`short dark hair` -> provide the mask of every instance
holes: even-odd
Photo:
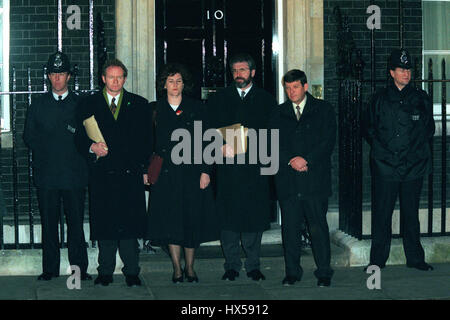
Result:
[[[246,62],[248,65],[250,70],[254,70],[256,69],[256,65],[255,61],[252,56],[246,53],[240,53],[233,56],[232,57],[229,61],[229,64],[230,70],[232,69],[234,64],[237,63],[242,62]]]
[[[106,76],[106,69],[112,66],[121,67],[124,72],[124,77],[126,78],[128,74],[128,70],[124,64],[118,59],[111,59],[107,61],[106,62],[102,69],[102,75],[105,76]]]
[[[283,76],[282,81],[283,86],[286,84],[284,83],[289,83],[297,81],[300,81],[303,87],[307,82],[307,79],[306,74],[302,71],[298,69],[293,69],[289,71]]]
[[[156,78],[156,87],[157,93],[159,97],[163,97],[166,89],[164,88],[168,77],[173,76],[178,73],[181,75],[184,85],[183,92],[189,94],[192,92],[194,85],[191,73],[188,70],[185,66],[179,63],[170,63],[163,66],[158,74]]]

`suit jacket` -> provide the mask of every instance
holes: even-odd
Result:
[[[117,120],[115,120],[102,93],[96,93],[87,97],[81,104],[80,111],[77,116],[79,129],[76,137],[77,147],[87,160],[89,167],[89,182],[91,233],[92,240],[106,240],[140,238],[144,236],[146,222],[145,193],[143,175],[146,171],[150,155],[152,151],[152,125],[150,108],[146,99],[124,90],[119,114]],[[93,142],[86,135],[82,121],[94,114],[108,147],[108,155],[97,160],[95,154],[89,152],[90,147]]]
[[[301,117],[298,122],[291,101],[287,101],[279,106],[272,116],[271,127],[279,129],[279,143],[280,167],[275,179],[278,199],[282,200],[294,196],[301,198],[329,197],[331,193],[331,155],[336,141],[336,120],[334,110],[328,102],[316,99],[307,92],[307,101]],[[307,161],[308,172],[298,172],[288,165],[289,161],[296,156],[301,156]]]
[[[217,189],[216,202],[217,210],[222,222],[222,229],[240,232],[253,232],[264,231],[270,227],[270,176],[261,175],[260,169],[262,165],[259,161],[255,164],[250,164],[248,149],[245,156],[245,164],[238,164],[235,156],[233,165],[227,164],[225,158],[222,164],[217,166]],[[242,101],[234,85],[229,86],[211,97],[208,102],[208,108],[212,127],[218,128],[238,123],[256,130],[257,134],[259,129],[268,129],[270,114],[277,105],[274,97],[254,84]]]

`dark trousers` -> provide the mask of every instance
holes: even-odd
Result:
[[[418,215],[420,196],[423,182],[423,178],[409,181],[398,182],[394,181],[386,181],[373,175],[372,224],[371,228],[372,238],[370,257],[370,264],[375,264],[383,267],[388,259],[390,251],[392,231],[392,215],[398,195],[400,200],[400,218],[402,230],[403,242],[404,250],[406,258],[408,264],[416,264],[424,262],[424,251],[420,241],[420,225]]]
[[[82,273],[86,272],[88,267],[87,248],[83,228],[85,196],[85,189],[64,190],[39,188],[37,193],[41,217],[43,258],[43,272],[49,273],[55,275],[59,275],[60,265],[60,241],[58,231],[58,224],[60,220],[61,204],[61,199],[66,217],[67,229],[68,258],[70,265],[78,265]]]
[[[245,268],[247,272],[260,269],[260,255],[262,232],[236,232],[228,230],[223,230],[221,233],[221,243],[225,259],[224,268],[226,270],[234,270],[239,272],[242,266],[241,257],[241,250],[240,241],[242,246],[246,255]]]
[[[282,218],[282,239],[284,251],[285,265],[286,276],[301,278],[303,274],[303,270],[300,265],[301,249],[301,231],[306,223],[309,228],[312,250],[317,269],[314,274],[317,278],[326,277],[331,278],[333,271],[330,266],[331,255],[330,248],[329,230],[326,218],[326,214],[328,209],[328,198],[302,199],[294,196],[285,200],[281,200],[280,203]]]
[[[140,271],[139,264],[139,249],[137,239],[128,239],[124,240],[98,240],[99,252],[98,261],[99,265],[97,269],[99,275],[112,275],[114,272],[116,264],[116,255],[118,249],[119,251],[119,255],[124,264],[122,271],[124,275],[129,276],[139,275]]]

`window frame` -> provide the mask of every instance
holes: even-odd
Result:
[[[445,55],[449,58],[445,60],[450,62],[450,48],[443,50],[429,50],[425,49],[424,44],[425,27],[425,23],[423,23],[424,18],[423,11],[424,13],[423,6],[423,2],[450,2],[450,0],[422,0],[422,44],[423,42],[422,51],[422,73],[424,76],[424,80],[427,75],[425,74],[426,70],[425,69],[428,65],[428,60],[430,55]],[[441,122],[442,120],[442,107],[441,102],[434,102],[434,97],[431,97],[433,101],[433,115],[435,120]],[[447,98],[447,103],[446,105],[448,111],[450,108],[450,102]],[[425,90],[427,86],[427,82],[423,82],[422,87]],[[450,121],[450,115],[447,111],[446,121]],[[446,65],[446,74],[448,74],[448,70],[450,66],[450,63]],[[435,80],[441,78],[441,75],[434,75]],[[440,64],[440,61],[436,62]],[[447,87],[450,85],[448,83]]]
[[[10,0],[3,0],[3,4],[0,8],[0,12],[2,16],[2,30],[1,30],[3,39],[2,40],[2,61],[0,61],[1,73],[0,78],[1,76],[0,83],[1,83],[0,90],[2,92],[9,92],[9,62],[10,40]],[[4,94],[0,96],[0,103],[1,107],[0,116],[1,121],[0,124],[1,132],[10,132],[11,128],[10,119],[10,98],[9,94]]]

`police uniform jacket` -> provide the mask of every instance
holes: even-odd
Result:
[[[82,103],[77,118],[79,127],[76,138],[77,147],[87,160],[89,167],[90,226],[91,240],[115,240],[140,238],[144,236],[146,222],[145,189],[143,181],[143,175],[146,171],[149,158],[152,151],[152,124],[150,108],[146,99],[123,90],[123,96],[117,120],[115,120],[106,100],[101,92],[88,96]],[[88,152],[93,142],[88,138],[82,124],[83,120],[90,117],[94,115],[100,129],[108,147],[108,156],[97,158],[95,154]]]
[[[79,98],[76,94],[70,92],[66,98],[61,101],[55,100],[52,93],[50,92],[35,98],[28,110],[23,137],[25,142],[33,152],[33,160],[32,164],[34,181],[37,187],[51,189],[73,189],[82,188],[87,185],[88,177],[88,173],[86,164],[83,158],[78,152],[75,146],[76,120],[76,111]]]
[[[433,135],[435,130],[432,107],[432,101],[425,91],[414,87],[410,83],[400,91],[391,79],[388,86],[377,92],[373,97],[372,102],[364,116],[364,129],[366,139],[371,146],[370,159],[372,175],[378,176],[386,180],[397,181],[414,180],[430,173],[432,168],[431,157],[430,139]]]

